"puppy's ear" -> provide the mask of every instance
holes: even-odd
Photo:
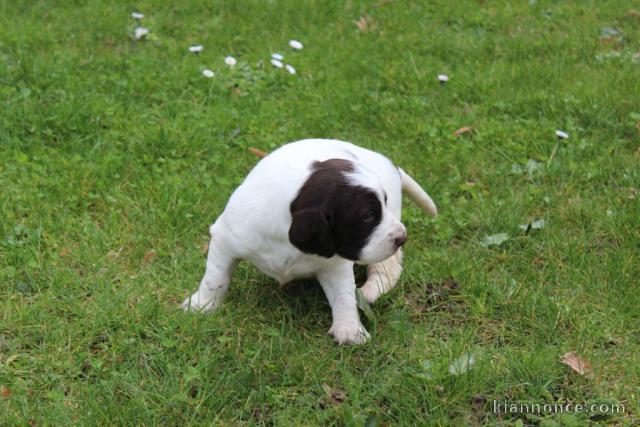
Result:
[[[335,249],[331,227],[327,218],[323,213],[321,209],[315,208],[310,208],[294,212],[292,215],[292,222],[288,233],[290,242],[302,252],[319,255],[326,258],[332,257],[335,253]]]

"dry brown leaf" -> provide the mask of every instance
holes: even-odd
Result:
[[[332,404],[337,405],[341,404],[345,400],[346,396],[345,392],[341,390],[332,388],[328,385],[323,383],[322,387]]]
[[[65,247],[66,248],[62,248],[59,253],[59,256],[62,258],[69,254],[70,250],[69,249]]]
[[[260,158],[263,158],[267,156],[268,154],[268,153],[253,147],[249,147],[248,150],[255,155]]]
[[[565,354],[561,358],[561,363],[562,363],[568,366],[576,372],[581,375],[587,374],[591,372],[591,367],[588,361],[578,356],[574,350]]]
[[[144,262],[147,263],[151,262],[157,255],[156,251],[155,250],[151,250],[145,254],[143,260],[144,258]]]
[[[461,128],[460,128],[453,132],[453,135],[457,137],[463,134],[471,132],[474,129],[470,126],[466,126]]]
[[[636,10],[631,10],[625,15],[628,17],[636,18],[640,18],[640,11]]]
[[[370,32],[375,30],[375,24],[372,17],[368,15],[363,15],[356,23],[357,26],[360,32]]]
[[[9,388],[4,386],[1,388],[0,389],[0,394],[3,398],[7,399],[11,396],[11,392]]]

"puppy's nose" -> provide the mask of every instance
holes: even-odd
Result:
[[[400,247],[406,242],[407,238],[407,234],[405,233],[403,233],[399,238],[398,236],[395,240],[395,243],[396,247]]]

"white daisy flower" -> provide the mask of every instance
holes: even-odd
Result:
[[[271,61],[270,61],[272,65],[278,68],[282,68],[283,67],[283,63],[280,61],[276,59],[271,59]]]
[[[303,45],[300,41],[294,40],[290,40],[289,42],[289,46],[294,49],[299,50],[303,49],[304,46]]]
[[[208,69],[204,69],[202,72],[202,75],[207,78],[211,78],[215,76],[214,72],[212,70]]]
[[[285,69],[291,74],[296,74],[296,71],[294,67],[289,64],[286,64]]]
[[[137,12],[132,12],[131,15],[132,18],[138,20],[140,20],[144,18],[144,14]]]
[[[556,130],[555,132],[556,136],[560,139],[566,139],[570,136],[569,135],[568,133],[561,130]]]
[[[224,58],[225,65],[226,64],[231,67],[235,66],[237,64],[237,60],[233,57],[232,56],[228,56]]]
[[[148,29],[144,27],[136,27],[134,31],[134,36],[136,40],[139,40],[145,37],[149,34],[149,29]]]
[[[284,58],[285,57],[281,54],[277,53],[273,53],[271,56],[273,60],[274,59],[280,61],[282,61]]]
[[[189,52],[194,53],[199,53],[203,50],[203,46],[201,45],[195,45],[189,47]]]
[[[438,80],[442,83],[446,83],[449,79],[449,77],[447,75],[441,74],[439,75],[438,76]]]

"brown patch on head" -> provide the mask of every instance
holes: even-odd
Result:
[[[371,189],[356,185],[349,181],[347,174],[356,171],[356,165],[350,160],[338,158],[314,162],[311,167],[312,172],[301,188],[297,196],[291,203],[290,208],[292,222],[289,232],[289,239],[292,244],[303,252],[329,258],[335,254],[356,261],[362,249],[366,244],[371,234],[380,222],[382,217],[382,206],[376,195]]]
[[[331,159],[321,162],[316,160],[312,165],[312,173],[301,188],[297,196],[292,202],[289,210],[293,213],[298,210],[306,208],[313,205],[321,205],[325,200],[321,199],[331,187],[343,187],[348,185],[345,174],[353,172],[355,167],[352,161],[344,159]]]

